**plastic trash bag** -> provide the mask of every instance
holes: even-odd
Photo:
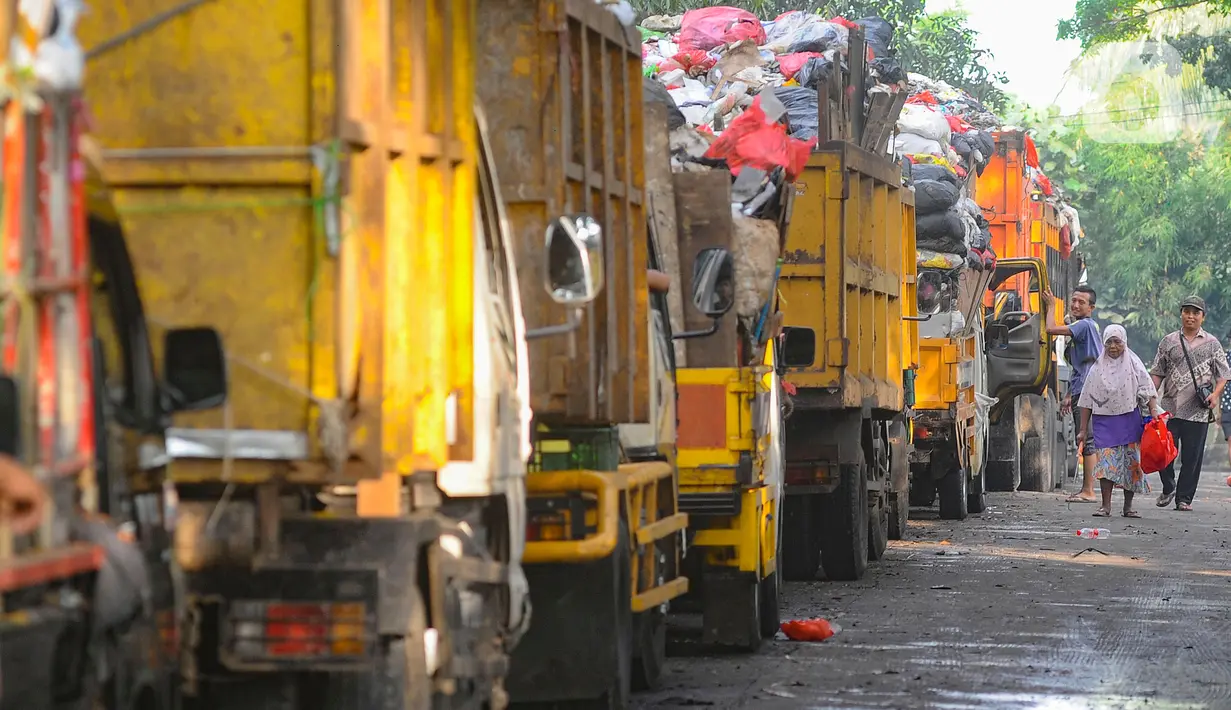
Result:
[[[883,57],[878,57],[871,62],[870,66],[873,71],[884,83],[895,84],[907,81],[907,74],[899,62],[895,59]]]
[[[961,268],[964,264],[966,260],[962,255],[942,253],[925,249],[917,250],[917,264],[918,268],[930,268],[944,270],[951,270]]]
[[[807,161],[816,140],[804,141],[790,138],[784,125],[770,120],[763,106],[765,95],[758,95],[749,108],[731,123],[705,154],[705,158],[725,160],[733,173],[737,176],[742,166],[749,165],[768,172],[778,166],[785,169],[787,179],[792,181],[797,178]],[[774,103],[779,102],[775,96]]]
[[[919,155],[932,155],[943,156],[945,149],[940,142],[911,133],[900,133],[895,136],[894,143],[894,149],[897,154],[914,156]]]
[[[33,70],[36,77],[44,84],[55,90],[65,90],[79,88],[82,84],[85,65],[85,53],[75,34],[77,22],[85,11],[85,4],[79,0],[60,0],[54,4],[54,33],[40,41],[34,53]],[[19,40],[16,45],[24,46]]]
[[[691,10],[684,14],[679,39],[681,49],[692,49],[709,50],[728,43],[751,39],[759,46],[764,45],[766,41],[766,34],[758,18],[749,11],[727,6],[718,6]]]
[[[951,184],[956,187],[960,186],[957,176],[953,171],[946,167],[938,165],[920,164],[912,164],[909,173],[911,179],[916,182],[927,180],[936,181],[942,181]]]
[[[822,56],[808,59],[795,77],[801,86],[810,87],[817,89],[827,81],[833,69],[833,63],[827,57]]]
[[[812,52],[801,52],[803,53],[790,54],[779,56],[777,59],[781,73],[788,79],[793,78],[809,59],[822,57],[822,53]]]
[[[917,249],[964,255],[969,250],[966,225],[959,210],[951,209],[944,212],[922,215],[916,217]]]
[[[819,114],[818,93],[814,89],[802,87],[780,87],[773,90],[775,95],[787,109],[790,136],[800,140],[807,140],[817,138],[819,131]]]
[[[1168,415],[1164,415],[1152,418],[1145,424],[1140,445],[1141,467],[1143,473],[1158,473],[1175,460],[1178,455],[1178,451],[1173,437],[1167,426]]]
[[[893,40],[894,28],[888,21],[878,17],[867,17],[854,22],[863,28],[868,47],[872,50],[874,59],[889,56],[889,50]]]
[[[849,40],[849,30],[844,26],[824,20],[821,16],[795,11],[780,16],[773,25],[764,46],[777,54],[791,54],[801,52],[823,52],[831,48],[845,50]]]
[[[786,621],[781,624],[781,629],[788,639],[795,641],[821,642],[835,635],[832,625],[826,619],[818,619]]]
[[[643,83],[643,102],[647,104],[652,103],[658,103],[667,106],[667,120],[668,130],[673,130],[685,124],[685,118],[667,89],[661,82],[654,79],[644,78]]]
[[[903,133],[909,133],[944,144],[948,144],[952,136],[950,125],[944,114],[934,110],[924,105],[914,104],[906,104],[903,109],[897,122],[897,129]]]
[[[948,182],[916,179],[914,184],[915,192],[916,211],[918,215],[930,214],[945,211],[957,204],[960,194],[958,187]]]

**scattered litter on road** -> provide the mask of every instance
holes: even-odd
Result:
[[[836,634],[839,629],[835,629],[835,625],[824,619],[814,618],[815,619],[786,621],[781,624],[781,630],[789,640],[797,641],[816,642],[824,641]]]
[[[930,587],[931,590],[946,590],[951,591],[952,587],[944,585],[935,585]]]
[[[797,697],[794,693],[772,686],[767,688],[763,688],[761,692],[777,697],[786,698],[790,698],[792,699]]]

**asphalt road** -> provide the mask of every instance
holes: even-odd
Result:
[[[838,634],[824,643],[769,642],[753,656],[691,654],[671,659],[661,688],[636,697],[636,708],[915,708],[1130,709],[1231,708],[1231,526],[1231,493],[1224,470],[1207,470],[1191,514],[1154,507],[1154,494],[1136,502],[1143,520],[1120,518],[1121,497],[1116,492],[1113,518],[1093,518],[1094,504],[1066,504],[1061,494],[992,494],[988,512],[959,523],[938,520],[933,510],[913,510],[908,540],[893,543],[886,558],[856,583],[809,582],[786,585],[783,620],[822,617],[841,626]],[[1075,537],[1080,527],[1102,527],[1111,530],[1110,539],[1093,541]],[[1211,447],[1206,463],[1219,457],[1222,450]],[[1149,478],[1156,493],[1161,487],[1155,474]]]

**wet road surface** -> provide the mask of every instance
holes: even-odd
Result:
[[[1207,470],[1192,513],[1156,508],[1153,495],[1139,496],[1134,506],[1144,517],[1139,520],[1120,518],[1121,493],[1115,493],[1112,518],[1093,518],[1094,504],[1067,504],[1061,494],[992,494],[988,511],[961,523],[937,520],[934,510],[914,509],[908,540],[892,543],[885,560],[872,566],[863,581],[792,583],[785,586],[783,619],[826,617],[842,629],[825,643],[768,642],[755,656],[693,654],[671,658],[661,688],[636,697],[636,708],[864,708],[1149,709],[1231,708],[1231,493],[1224,470]],[[1074,535],[1081,526],[1109,528],[1109,540],[1083,540]],[[1158,476],[1148,477],[1157,494]],[[1211,447],[1206,463],[1219,452]],[[1109,553],[1081,552],[1090,547]]]

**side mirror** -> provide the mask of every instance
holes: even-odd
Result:
[[[604,273],[603,242],[602,227],[588,215],[580,214],[560,217],[548,226],[545,236],[545,289],[554,301],[565,306],[579,307],[594,300],[603,287]]]
[[[814,365],[816,353],[816,334],[813,329],[801,327],[785,327],[783,330],[782,363],[785,368],[806,368]]]
[[[222,405],[227,399],[228,381],[225,354],[219,332],[209,327],[171,329],[165,334],[163,371],[164,391],[164,405],[168,412],[194,411],[208,409]]]
[[[0,376],[0,453],[16,458],[20,452],[19,443],[21,439],[20,424],[20,389],[16,380],[9,375]]]
[[[732,255],[724,248],[707,248],[698,253],[694,261],[692,288],[692,299],[695,307],[710,318],[721,318],[734,306],[734,265]]]
[[[1010,332],[1008,326],[997,323],[988,325],[985,332],[986,336],[986,345],[988,348],[1001,347],[1007,344]]]

